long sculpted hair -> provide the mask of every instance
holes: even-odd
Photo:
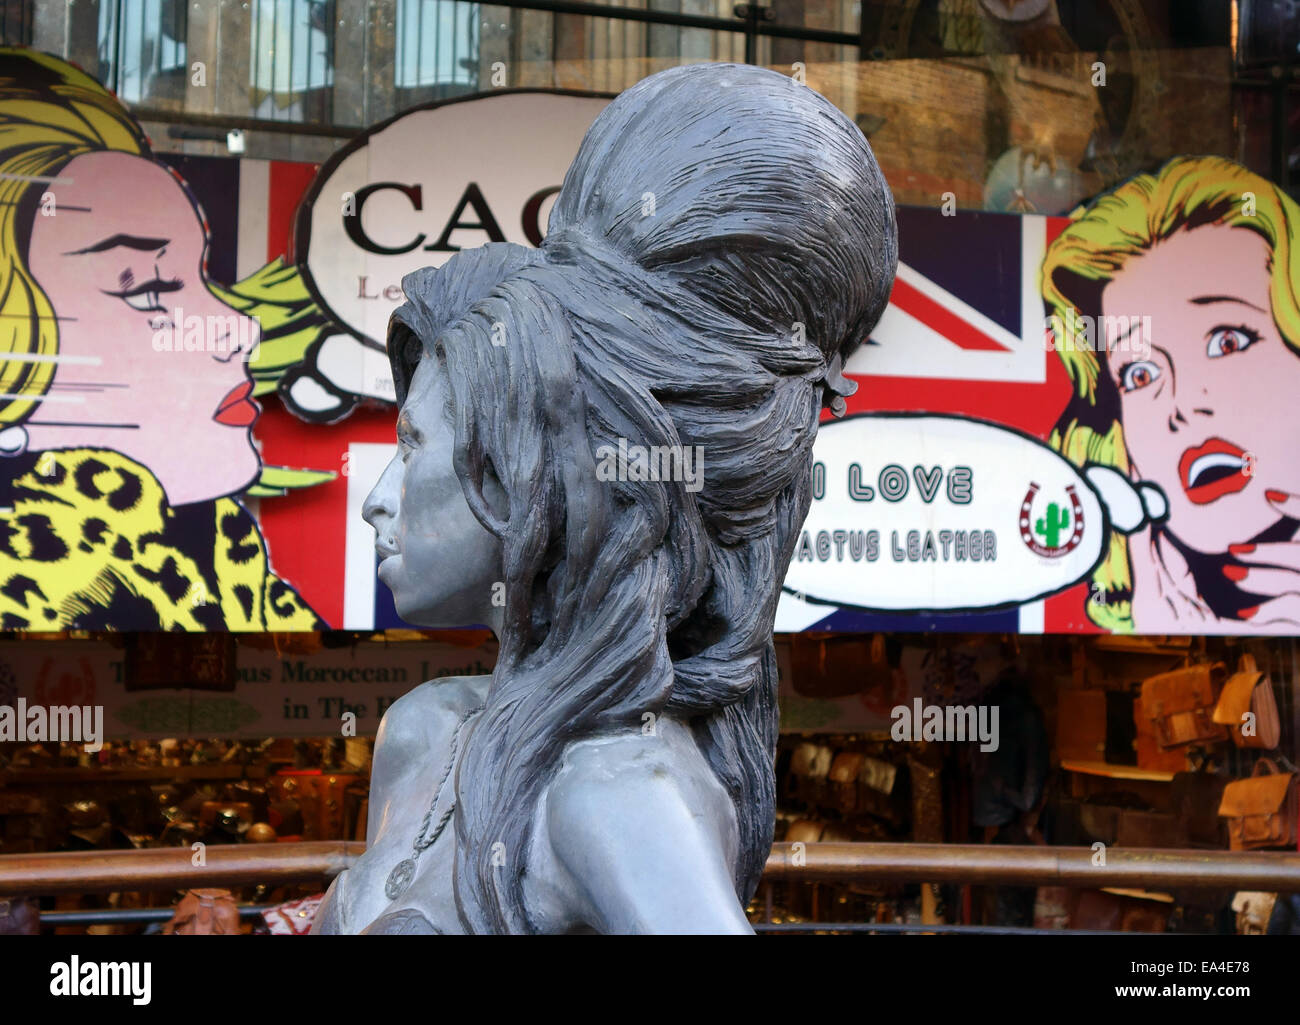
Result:
[[[455,467],[473,512],[503,543],[505,602],[500,651],[484,710],[467,735],[456,777],[456,894],[463,925],[472,932],[532,932],[522,897],[522,878],[539,799],[571,742],[643,728],[646,712],[687,722],[716,778],[734,802],[740,840],[733,878],[742,905],[755,889],[773,838],[777,676],[772,630],[779,589],[810,501],[812,448],[823,403],[847,392],[839,367],[876,324],[887,303],[898,261],[894,204],[863,133],[821,95],[776,73],[748,66],[696,64],[655,74],[620,95],[597,117],[565,179],[540,250],[499,243],[459,254],[440,269],[417,272],[403,282],[409,301],[395,313],[388,340],[400,399],[420,356],[435,359],[449,380]],[[675,480],[601,480],[598,451],[633,446],[702,450],[702,487]],[[495,509],[483,490],[489,473],[502,483],[508,507]]]

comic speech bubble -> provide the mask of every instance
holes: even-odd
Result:
[[[410,110],[357,136],[323,165],[299,209],[295,225],[295,256],[317,301],[334,320],[360,338],[382,346],[391,312],[404,300],[400,280],[411,271],[444,263],[457,251],[495,240],[537,245],[544,234],[550,207],[588,127],[609,99],[530,90],[502,90],[491,95]],[[372,392],[358,381],[355,391]]]
[[[1135,488],[1116,472],[1099,466],[1082,471],[1041,442],[1007,428],[954,416],[894,414],[868,414],[822,424],[814,449],[814,497],[784,584],[810,601],[881,611],[951,611],[990,609],[1030,602],[1085,580],[1101,559],[1112,527],[1128,532],[1164,514],[1164,497],[1150,484]]]

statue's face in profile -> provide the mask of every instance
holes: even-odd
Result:
[[[393,593],[397,614],[412,624],[434,627],[496,625],[501,610],[493,604],[494,585],[502,580],[502,543],[473,515],[453,466],[454,431],[448,413],[449,390],[444,373],[433,359],[425,358],[416,371],[397,423],[398,451],[367,499],[362,514],[376,531],[376,549],[380,557],[379,578]],[[495,510],[505,509],[505,495],[495,479],[484,483],[484,495]]]

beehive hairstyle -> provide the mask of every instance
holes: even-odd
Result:
[[[505,603],[500,652],[484,710],[467,735],[458,773],[456,892],[463,925],[474,932],[530,931],[521,879],[539,798],[570,742],[642,728],[644,713],[670,714],[688,723],[713,772],[734,803],[740,843],[734,873],[738,900],[748,902],[762,870],[773,835],[777,676],[772,630],[779,589],[810,501],[812,447],[824,401],[833,397],[841,363],[867,336],[885,308],[898,260],[894,205],[863,133],[821,95],[776,73],[744,65],[694,65],[657,73],[620,95],[597,117],[568,171],[540,251],[499,243],[459,254],[438,271],[420,271],[403,282],[409,301],[394,315],[388,343],[401,396],[421,358],[447,375],[455,437],[454,464],[470,507],[503,544]],[[642,446],[701,446],[704,482],[600,480],[596,451],[620,442]],[[489,474],[502,484],[508,507],[493,508],[483,492]]]

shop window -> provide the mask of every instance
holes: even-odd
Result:
[[[109,86],[127,103],[139,103],[157,107],[180,107],[184,104],[187,79],[187,9],[184,0],[118,0],[100,4],[98,38],[100,72]]]
[[[256,0],[252,14],[250,53],[251,115],[258,118],[286,121],[329,121],[331,88],[334,82],[333,49],[333,4],[327,0]]]
[[[31,45],[32,39],[34,13],[32,0],[0,0],[0,39],[6,45]]]

